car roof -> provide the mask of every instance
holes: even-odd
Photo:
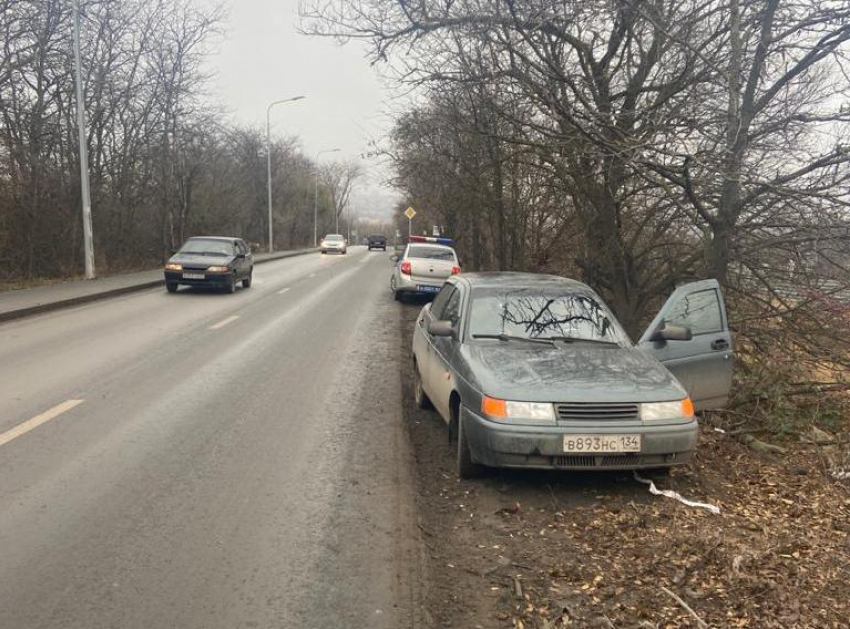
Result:
[[[236,237],[232,237],[210,236],[194,236],[187,239],[188,240],[194,240],[198,239],[219,241],[230,242],[238,241],[243,239]]]
[[[471,273],[464,273],[456,278],[458,282],[466,282],[471,289],[480,288],[563,288],[586,291],[591,290],[587,285],[579,281],[554,275],[522,272],[475,272]]]

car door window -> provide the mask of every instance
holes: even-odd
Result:
[[[667,323],[689,327],[694,335],[713,333],[719,332],[723,329],[720,300],[716,290],[710,289],[685,294],[669,308],[664,318]]]
[[[441,317],[441,320],[446,320],[451,321],[454,326],[458,325],[460,317],[460,291],[454,289],[449,297]]]
[[[434,300],[430,310],[432,317],[436,320],[444,320],[443,314],[445,310],[446,306],[455,290],[454,284],[444,284],[437,296]]]

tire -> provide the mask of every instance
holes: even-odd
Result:
[[[469,479],[481,477],[485,471],[485,467],[473,461],[471,453],[465,434],[462,419],[458,415],[456,421],[457,429],[457,446],[458,450],[457,457],[457,470],[459,478],[464,479]],[[460,415],[458,408],[457,414]]]
[[[168,293],[176,293],[178,290],[179,284],[175,282],[166,282],[166,289]]]
[[[403,302],[403,293],[400,291],[394,291],[394,300],[398,302]]]
[[[418,366],[414,360],[414,397],[416,405],[418,408],[427,410],[433,408],[433,405],[425,392],[422,385],[421,375]]]
[[[230,277],[229,283],[225,287],[225,293],[232,294],[236,292],[236,286],[237,282],[235,274]]]
[[[247,277],[242,280],[242,284],[243,288],[247,289],[251,287],[252,283],[252,280],[253,270],[252,268]]]

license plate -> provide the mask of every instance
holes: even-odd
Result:
[[[424,285],[417,285],[417,291],[427,293],[439,293],[440,287]]]
[[[564,435],[563,445],[565,453],[624,453],[641,451],[641,435]]]
[[[205,274],[201,273],[184,273],[183,275],[183,279],[198,280],[204,280],[205,278]]]

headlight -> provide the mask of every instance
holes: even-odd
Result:
[[[554,405],[550,403],[511,401],[497,399],[484,396],[482,400],[482,411],[485,416],[493,420],[524,424],[542,424],[555,425]]]
[[[182,265],[180,264],[172,263],[168,263],[165,265],[165,269],[171,271],[182,271],[183,269]]]
[[[229,268],[226,266],[210,266],[212,267],[208,267],[207,271],[209,272],[218,273],[224,273],[229,272]]]
[[[690,418],[694,416],[694,407],[690,398],[686,398],[678,401],[649,403],[644,403],[640,405],[640,411],[641,419],[645,421],[659,421],[684,418]]]

